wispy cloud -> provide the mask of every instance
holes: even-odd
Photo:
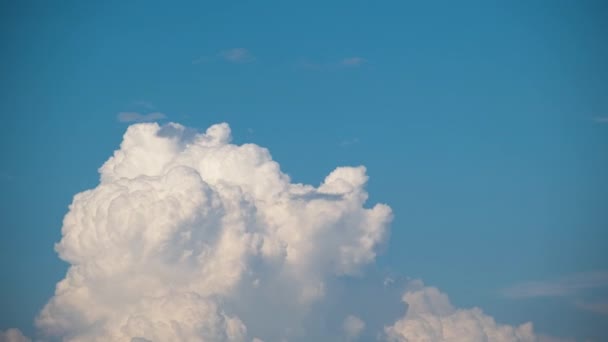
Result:
[[[608,117],[596,117],[592,120],[594,120],[594,122],[602,124],[608,124]]]
[[[350,139],[346,139],[341,141],[339,145],[342,147],[348,147],[358,143],[359,141],[359,139],[357,138],[354,138]]]
[[[558,278],[554,280],[546,281],[534,281],[517,284],[502,291],[503,295],[512,298],[552,297],[559,297],[573,295],[578,293],[584,290],[589,289],[608,287],[608,271],[599,271],[593,272],[579,273]]]
[[[159,120],[167,118],[165,114],[160,112],[152,112],[147,114],[143,114],[138,112],[120,112],[117,116],[117,120],[121,122],[147,122]]]
[[[218,56],[225,60],[229,62],[236,63],[245,63],[252,62],[256,59],[249,50],[245,48],[231,48],[233,49],[224,50],[218,53]]]
[[[315,61],[305,58],[300,59],[297,64],[301,68],[312,70],[337,70],[347,68],[355,68],[362,67],[367,64],[368,64],[368,60],[362,57],[356,56],[351,57],[346,57],[339,60],[321,62]]]
[[[580,300],[575,302],[575,306],[580,309],[586,311],[588,311],[605,315],[608,315],[608,299],[601,299],[603,300],[585,301]]]
[[[366,63],[368,61],[364,58],[354,56],[356,57],[352,57],[344,58],[340,63],[340,65],[346,67],[359,67]]]
[[[224,61],[232,63],[237,63],[241,64],[254,62],[256,59],[250,50],[243,48],[233,48],[229,49],[223,50],[211,55],[201,56],[192,60],[192,65],[197,65],[207,63],[211,63],[220,61]]]

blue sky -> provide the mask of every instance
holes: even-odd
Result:
[[[53,293],[56,282],[64,277],[67,265],[58,259],[52,246],[61,239],[61,222],[74,193],[95,187],[100,178],[96,171],[117,147],[128,124],[117,119],[119,113],[164,113],[161,122],[174,121],[200,130],[220,121],[231,123],[235,143],[254,142],[268,149],[294,181],[318,185],[336,165],[365,165],[368,169],[370,201],[389,203],[395,216],[391,229],[391,238],[377,262],[379,272],[421,279],[446,291],[456,306],[478,306],[501,322],[518,324],[531,320],[539,332],[557,336],[608,339],[607,309],[591,311],[584,303],[608,301],[608,282],[600,275],[608,273],[608,44],[608,6],[600,1],[465,2],[457,5],[446,2],[423,3],[346,1],[293,3],[285,2],[196,2],[174,5],[152,2],[26,2],[1,4],[2,77],[0,143],[3,159],[0,169],[1,230],[0,330],[15,326],[33,335],[33,318]],[[565,286],[571,289],[557,295],[505,295],[505,290],[534,281],[546,287]],[[592,271],[600,280],[586,281]]]

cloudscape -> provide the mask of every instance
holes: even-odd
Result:
[[[27,0],[0,3],[0,40],[2,46],[0,114],[0,342],[608,342],[608,12],[608,2],[553,0],[496,2],[320,1],[123,1]]]

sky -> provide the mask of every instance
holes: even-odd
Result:
[[[403,342],[417,318],[431,315],[458,325],[461,319],[485,321],[488,317],[515,330],[530,321],[536,334],[547,340],[608,341],[608,62],[608,7],[604,1],[555,1],[375,2],[353,1],[184,2],[177,4],[148,1],[65,2],[25,1],[1,4],[0,39],[2,46],[0,109],[2,115],[0,181],[0,270],[0,331],[16,328],[33,339],[116,338],[111,319],[101,328],[91,322],[104,321],[112,310],[128,316],[121,307],[96,311],[84,305],[104,303],[124,287],[108,287],[104,297],[62,299],[54,289],[69,271],[84,277],[84,288],[103,278],[104,266],[90,253],[98,243],[73,242],[100,227],[86,220],[93,213],[128,224],[122,228],[153,227],[162,210],[141,211],[142,221],[129,221],[122,210],[108,211],[102,195],[148,181],[153,189],[188,189],[186,183],[207,189],[187,169],[197,173],[223,203],[226,217],[246,210],[233,203],[247,203],[266,219],[243,217],[246,236],[296,247],[294,254],[239,248],[243,273],[225,279],[229,294],[210,286],[199,291],[205,308],[219,308],[212,331],[224,331],[224,340],[280,338],[278,330],[243,307],[257,299],[241,282],[258,271],[266,295],[279,288],[285,302],[285,337],[305,339],[298,327],[329,341],[341,331],[344,340],[384,338]],[[81,314],[92,320],[75,331],[60,326],[60,319]],[[137,248],[127,237],[124,246],[108,249],[108,265],[118,265],[109,253],[128,255]],[[206,273],[195,277],[183,275],[178,292],[207,281]],[[138,297],[142,316],[163,311]],[[285,196],[288,209],[273,206],[267,196]],[[183,171],[184,181],[173,184],[169,165]],[[74,195],[90,189],[99,194],[99,201]],[[218,235],[238,228],[218,222]],[[201,233],[215,252],[222,244]],[[301,220],[294,223],[275,213],[284,211]],[[223,183],[241,186],[239,195],[224,187]],[[162,286],[140,285],[145,289],[166,293]],[[133,208],[143,199],[125,195]],[[190,302],[182,291],[171,300]],[[66,218],[85,216],[79,226]],[[155,278],[149,265],[138,270]],[[332,250],[352,250],[349,258]],[[300,233],[319,228],[328,234]],[[524,341],[529,332],[512,332]],[[237,266],[218,264],[222,272]],[[363,233],[370,244],[357,244]],[[149,336],[171,336],[160,330]]]

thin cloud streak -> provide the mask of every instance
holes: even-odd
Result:
[[[577,308],[582,310],[596,313],[604,315],[608,315],[608,299],[602,299],[604,300],[592,301],[594,302],[584,301],[577,301],[574,303]]]
[[[143,114],[136,112],[120,112],[117,116],[117,121],[126,123],[133,122],[148,122],[160,120],[166,118],[166,114],[159,112],[152,112],[147,114]]]
[[[594,120],[594,122],[601,124],[608,124],[608,117],[596,117],[592,120]]]
[[[553,297],[560,297],[572,295],[578,293],[583,290],[597,288],[608,287],[608,271],[598,271],[596,272],[579,273],[559,278],[552,281],[536,281],[520,283],[513,286],[502,291],[502,294],[507,297],[514,298]]]
[[[359,143],[359,139],[357,138],[353,138],[351,139],[346,139],[342,141],[341,141],[339,145],[342,147],[348,147],[356,144]]]
[[[347,57],[349,58],[344,58],[340,63],[342,66],[347,67],[359,67],[366,63],[368,61],[364,58],[360,57]]]
[[[218,56],[225,60],[229,62],[236,63],[245,63],[252,62],[256,59],[249,50],[245,48],[231,48],[233,49],[224,50],[219,53]]]

